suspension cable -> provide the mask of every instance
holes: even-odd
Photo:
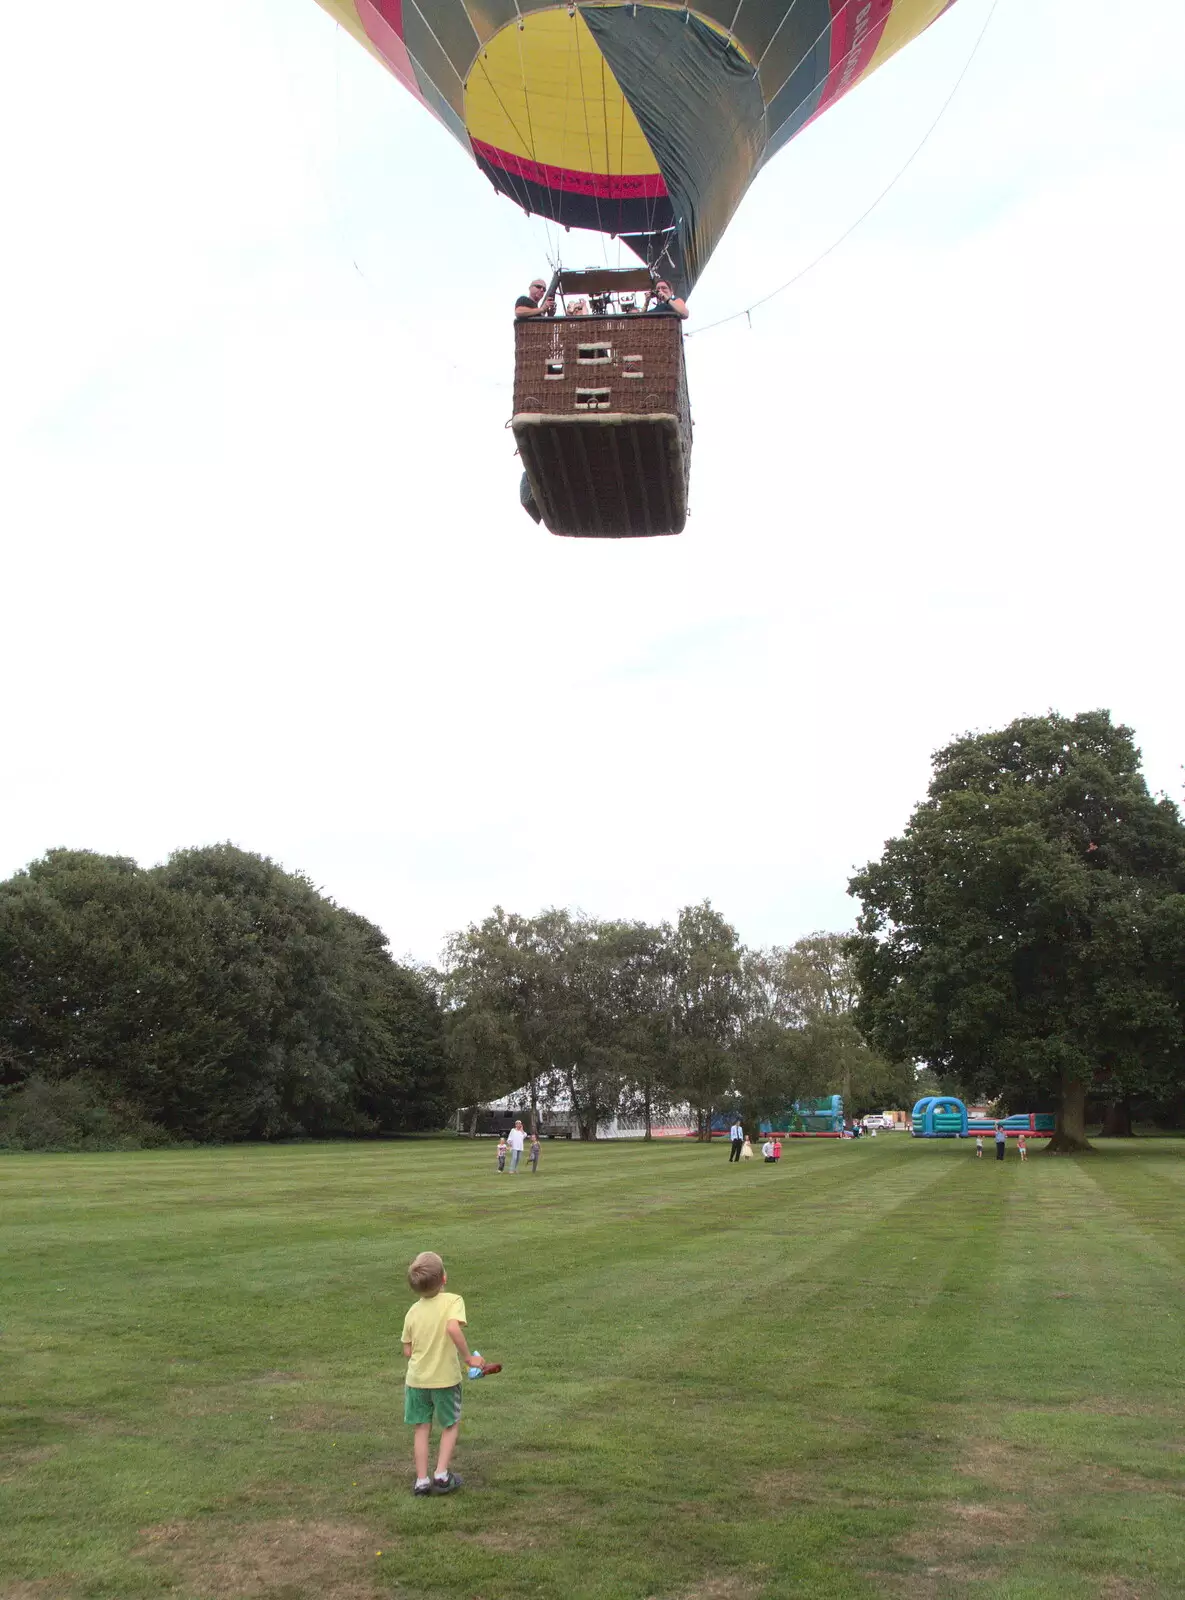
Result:
[[[685,335],[688,340],[744,317],[748,319],[753,311],[766,304],[799,282],[842,245],[881,204],[909,169],[936,129],[953,101],[975,58],[1001,0],[992,0],[987,16],[968,57],[953,86],[922,138],[889,182],[854,221],[822,251],[785,282],[750,304]]]

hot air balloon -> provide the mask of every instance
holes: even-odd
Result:
[[[594,230],[620,238],[682,297],[692,290],[754,176],[794,135],[951,7],[955,0],[705,0],[696,8],[648,3],[539,3],[535,0],[319,0],[326,10],[379,60],[451,131],[498,190],[557,226]],[[600,376],[610,380],[610,410],[578,419],[569,411],[568,469],[591,481],[595,467],[582,468],[576,441],[608,426],[626,382],[622,360],[645,352],[621,347],[614,333]],[[627,490],[633,452],[627,429],[616,441]],[[540,331],[518,331],[518,359]],[[638,517],[626,532],[661,531]],[[627,392],[652,393],[644,378]],[[623,531],[589,526],[552,531]]]

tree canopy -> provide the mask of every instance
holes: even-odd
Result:
[[[585,1137],[594,1137],[597,1124],[619,1114],[639,1116],[649,1137],[653,1119],[677,1104],[691,1105],[700,1137],[708,1138],[713,1113],[741,1109],[749,1120],[783,1115],[795,1101],[841,1091],[852,1110],[895,1102],[911,1104],[918,1088],[912,1066],[890,1063],[868,1047],[853,1021],[854,981],[844,935],[816,934],[786,949],[747,951],[726,919],[707,902],[682,908],[673,924],[601,920],[554,908],[529,918],[501,910],[452,937],[443,982],[450,1053],[471,1103],[526,1086],[533,1116],[558,1090]]]
[[[986,1095],[1052,1104],[1059,1115],[1053,1149],[1076,1150],[1085,1145],[1085,1097],[1090,1090],[1110,1099],[1180,1085],[1185,1067],[1185,829],[1173,802],[1148,794],[1131,730],[1099,710],[1070,718],[1055,714],[1018,720],[998,732],[962,737],[936,753],[928,797],[917,806],[904,833],[850,882],[863,907],[851,951],[861,996],[856,1016],[867,1039],[893,1059],[914,1058]]]
[[[0,1147],[355,1136],[442,1126],[459,1103],[472,1105],[525,1086],[534,1112],[562,1097],[586,1139],[614,1115],[639,1116],[647,1130],[675,1106],[691,1104],[700,1136],[709,1137],[712,1114],[742,1110],[750,1118],[784,1114],[795,1100],[841,1091],[852,1109],[909,1099],[913,1069],[894,1067],[869,1048],[853,1024],[854,982],[843,936],[818,934],[785,949],[746,950],[732,925],[707,901],[683,908],[671,922],[605,920],[554,907],[530,917],[500,909],[450,938],[442,973],[414,970],[391,960],[383,931],[268,859],[227,844],[178,852],[157,868],[87,851],[55,850],[0,885]]]
[[[142,869],[130,859],[57,849],[0,885],[0,1078],[7,1116],[28,1124],[29,1106],[99,1104],[127,1124],[187,1140],[265,1139],[384,1132],[441,1124],[450,1108],[438,1001],[423,976],[390,960],[382,930],[321,895],[306,878],[229,844],[179,852],[158,868]]]

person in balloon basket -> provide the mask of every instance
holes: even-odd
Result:
[[[555,298],[547,295],[547,282],[537,277],[530,285],[527,294],[519,296],[515,304],[515,319],[520,320],[545,316],[555,316]]]
[[[658,280],[653,291],[653,303],[647,309],[647,315],[670,315],[685,320],[689,317],[689,311],[684,300],[674,295],[672,288],[665,280]]]
[[[486,1361],[469,1350],[465,1332],[466,1310],[462,1296],[445,1292],[448,1278],[441,1258],[436,1252],[420,1252],[409,1265],[407,1278],[418,1298],[405,1317],[401,1336],[403,1354],[408,1363],[405,1381],[405,1422],[414,1427],[415,1495],[447,1494],[461,1488],[462,1479],[451,1471],[450,1464],[458,1436],[462,1405],[462,1366],[486,1369]],[[434,1419],[441,1429],[435,1474],[430,1477],[428,1468],[431,1430]]]

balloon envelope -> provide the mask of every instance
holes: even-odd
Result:
[[[499,190],[559,226],[586,228],[620,237],[685,293],[693,286],[755,174],[795,134],[947,10],[955,0],[710,0],[694,10],[651,4],[533,4],[531,0],[319,0],[323,6],[449,128]]]

